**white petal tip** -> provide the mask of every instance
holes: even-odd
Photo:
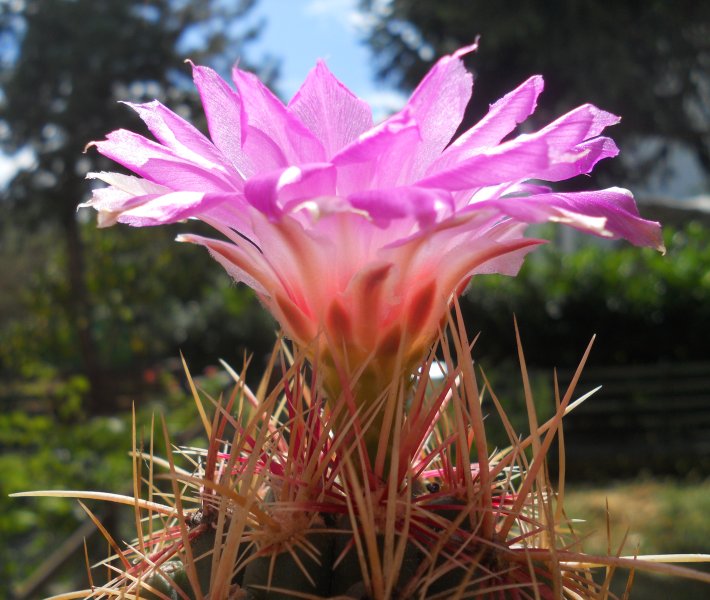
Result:
[[[473,43],[467,46],[465,46],[459,49],[451,55],[455,58],[460,58],[466,55],[477,51],[479,47],[480,36],[476,36],[476,37]]]

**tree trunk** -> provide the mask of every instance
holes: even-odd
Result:
[[[75,210],[70,207],[63,211],[61,220],[66,244],[67,258],[67,273],[71,300],[68,305],[68,312],[76,332],[83,369],[89,381],[90,387],[86,408],[91,414],[110,412],[114,406],[114,401],[107,387],[93,331],[93,317],[92,304],[85,278],[84,249]]]

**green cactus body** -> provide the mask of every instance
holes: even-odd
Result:
[[[293,590],[328,597],[330,590],[333,556],[333,545],[331,535],[322,533],[315,533],[308,536],[310,549],[307,553],[301,547],[282,551],[276,554],[270,553],[258,557],[250,562],[245,571],[243,582],[249,600],[292,600],[297,597],[282,590]],[[318,562],[314,561],[313,551],[317,552]]]
[[[143,600],[163,600],[163,597],[147,589],[144,584],[154,589],[162,594],[170,600],[178,600],[180,597],[175,588],[168,580],[169,578],[193,600],[192,588],[189,583],[183,562],[179,560],[170,560],[163,564],[161,568],[161,572],[156,572],[146,578],[140,590],[140,598]]]
[[[162,593],[170,600],[182,600],[182,597],[170,583],[167,579],[169,579],[188,596],[189,600],[195,600],[196,596],[189,578],[184,562],[179,559],[174,559],[163,564],[159,572],[155,572],[145,580],[146,584]],[[208,525],[202,532],[191,540],[191,548],[194,566],[196,570],[201,591],[205,594],[210,588],[212,561],[212,555],[216,541],[216,531]],[[163,600],[159,596],[148,590],[141,588],[140,597],[144,600]]]
[[[443,524],[452,523],[458,523],[457,528],[462,532],[469,533],[473,531],[471,520],[468,515],[462,517],[462,513],[468,505],[464,501],[454,496],[442,496],[425,505],[429,511],[444,519]],[[471,576],[467,569],[460,566],[456,566],[459,562],[453,562],[452,568],[439,577],[431,581],[427,589],[428,594],[432,595],[439,594],[454,590],[467,578],[475,578],[475,575]],[[436,558],[434,567],[438,570],[447,563],[447,557],[445,553],[440,553]],[[451,536],[452,543],[460,535],[454,532]],[[460,543],[465,543],[465,539],[461,538]]]
[[[345,596],[360,599],[370,598],[367,594],[361,567],[356,550],[353,545],[353,533],[346,530],[350,528],[349,520],[345,518],[342,523],[344,531],[335,535],[335,554],[336,558],[347,551],[341,561],[335,567],[332,574],[331,596]],[[398,579],[398,587],[403,586],[414,576],[422,560],[422,555],[418,548],[412,542],[408,542],[405,551]],[[384,546],[384,535],[377,534],[378,550],[381,554]]]

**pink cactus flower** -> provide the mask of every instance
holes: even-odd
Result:
[[[234,68],[234,89],[209,68],[194,65],[193,74],[206,114],[210,139],[157,101],[131,106],[140,115],[157,141],[120,129],[93,144],[100,153],[134,172],[138,177],[105,172],[88,175],[107,183],[86,204],[98,210],[100,227],[120,223],[146,227],[197,217],[221,233],[220,240],[185,234],[179,239],[205,246],[234,279],[250,286],[295,342],[311,349],[311,357],[350,376],[368,364],[364,377],[376,387],[390,380],[394,363],[413,370],[432,339],[453,298],[476,273],[516,274],[526,253],[542,241],[522,237],[527,224],[556,221],[593,234],[662,249],[659,224],[641,219],[630,192],[619,188],[569,193],[555,192],[540,182],[555,182],[590,172],[598,160],[618,154],[615,143],[600,133],[620,118],[586,103],[537,131],[509,137],[534,110],[544,79],[535,75],[492,105],[486,117],[454,140],[472,91],[472,79],[460,58],[475,48],[471,45],[437,61],[400,112],[374,126],[369,106],[354,95],[319,62],[286,106],[252,74]]]

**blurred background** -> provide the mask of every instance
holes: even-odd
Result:
[[[288,100],[318,58],[325,58],[332,71],[383,118],[398,108],[435,59],[481,36],[480,51],[466,59],[475,76],[474,93],[463,128],[480,118],[492,102],[536,72],[547,82],[532,125],[545,123],[586,101],[624,117],[610,133],[622,149],[621,158],[601,163],[592,175],[564,183],[566,190],[617,185],[632,189],[644,217],[663,221],[668,254],[585,238],[556,227],[542,232],[554,242],[531,257],[517,279],[489,276],[476,279],[462,302],[470,332],[482,332],[473,354],[518,423],[524,426],[512,316],[516,314],[542,414],[552,411],[552,368],[565,384],[593,334],[598,335],[579,393],[603,384],[602,390],[566,420],[567,478],[573,482],[569,513],[603,527],[604,499],[644,553],[707,551],[710,470],[710,3],[693,1],[629,0],[603,4],[592,0],[424,1],[408,0],[0,0],[0,597],[26,599],[87,585],[81,546],[85,535],[101,557],[106,549],[73,501],[8,499],[8,493],[33,489],[99,489],[126,493],[130,487],[131,405],[135,403],[141,427],[155,410],[165,412],[180,444],[200,434],[179,363],[180,351],[204,386],[220,389],[218,358],[239,368],[250,355],[252,382],[275,341],[275,326],[248,289],[235,286],[205,252],[172,242],[180,231],[196,231],[195,223],[149,230],[118,227],[97,232],[93,213],[75,208],[90,193],[86,172],[113,168],[85,145],[120,127],[143,131],[142,124],[119,100],[142,102],[156,98],[202,127],[204,122],[185,59],[212,66],[227,77],[233,63],[255,71]],[[694,591],[670,592],[674,583],[654,579],[637,597],[697,597]],[[97,504],[97,513],[112,527],[115,514]],[[606,550],[606,539],[590,537],[591,549]]]

